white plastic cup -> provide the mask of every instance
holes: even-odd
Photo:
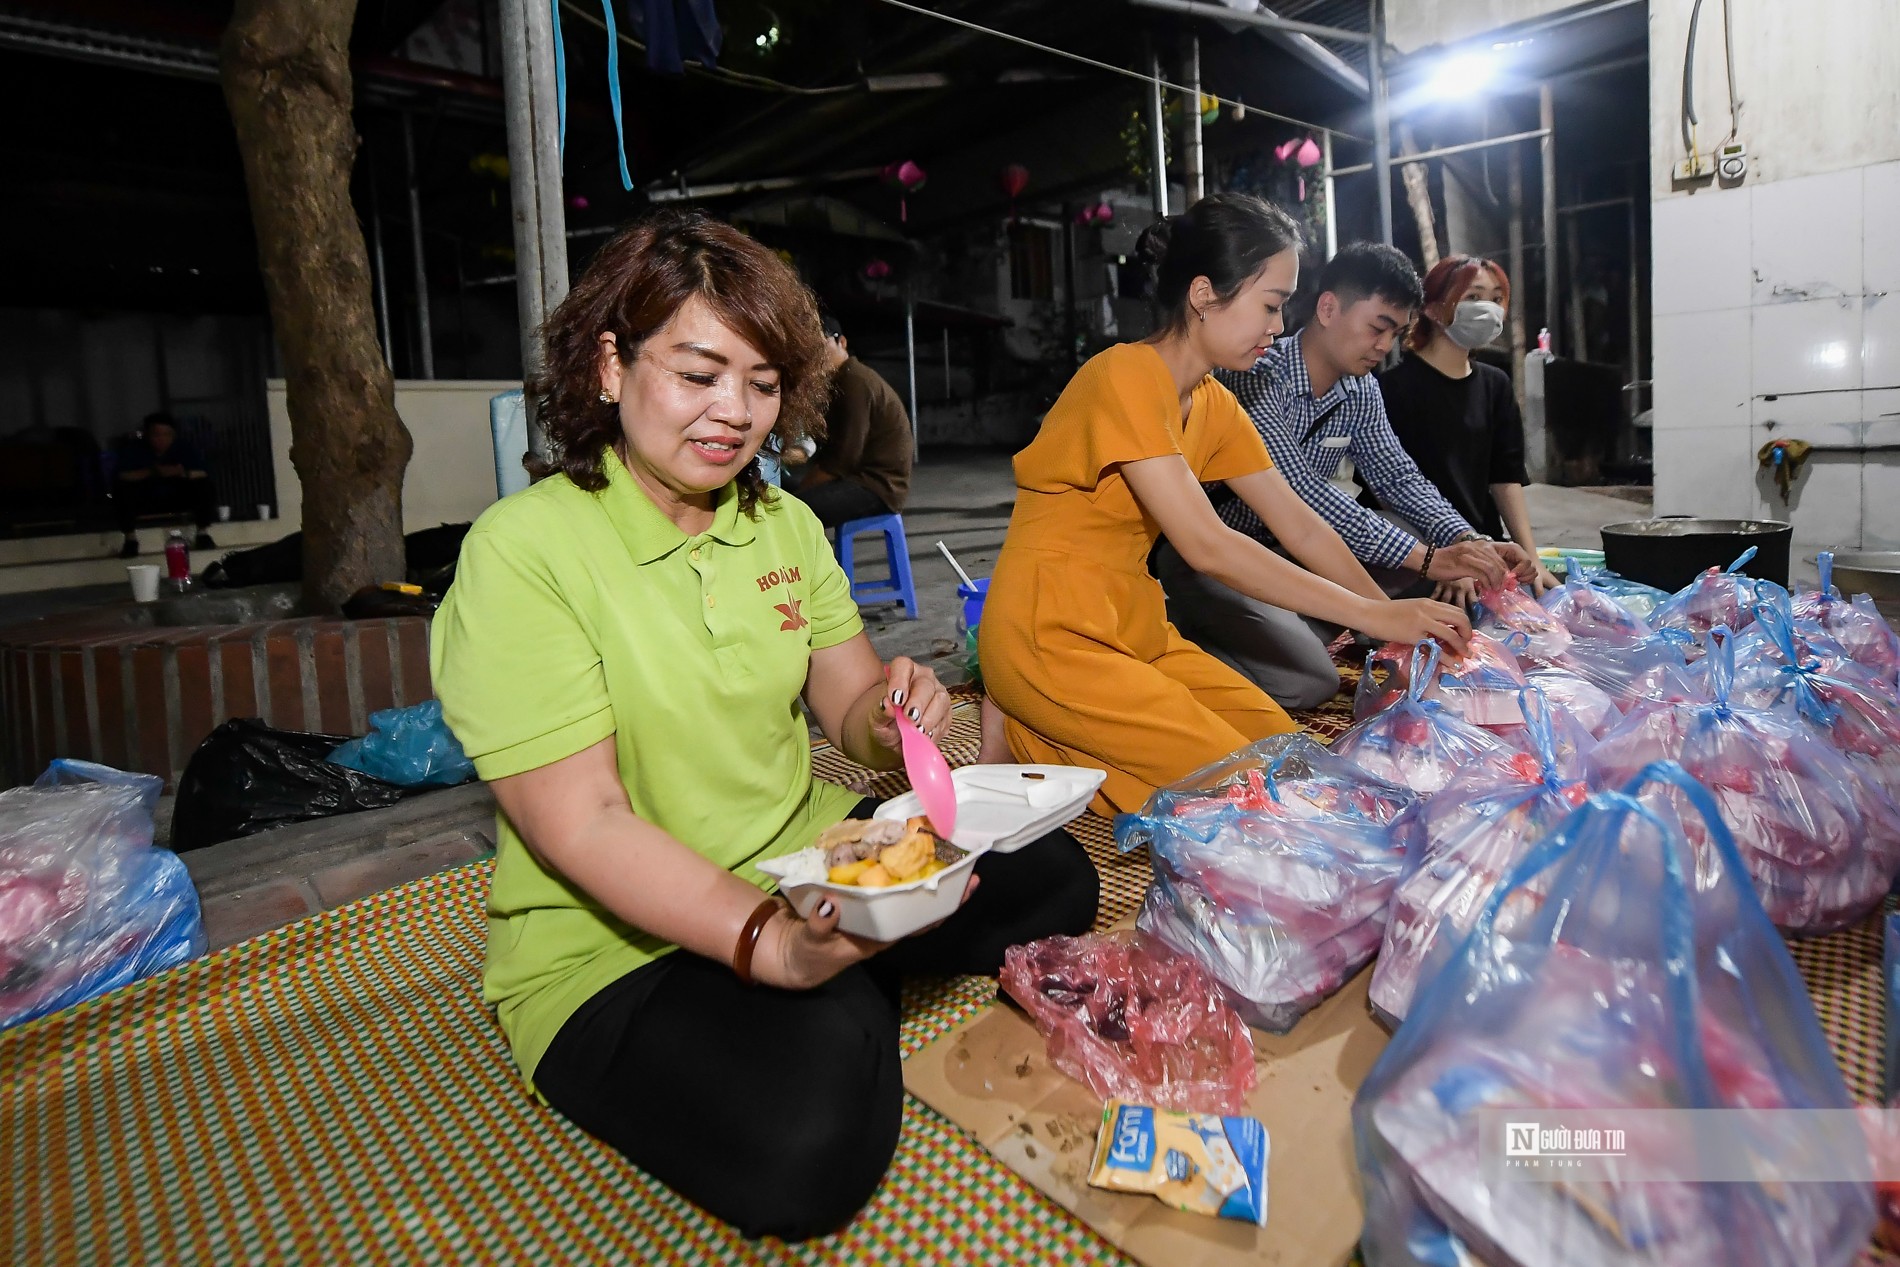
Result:
[[[217,516],[219,521],[224,522],[229,522],[231,515],[231,507],[227,505],[222,505],[217,508]]]
[[[126,566],[134,600],[141,603],[155,602],[158,597],[160,574],[161,568],[155,564],[135,564]]]
[[[267,503],[261,503],[256,506],[258,520],[269,520],[271,517],[271,505]]]

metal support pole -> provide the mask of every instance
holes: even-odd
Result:
[[[413,266],[419,357],[418,364],[421,378],[429,381],[435,379],[431,313],[424,248],[424,237],[420,213],[419,182],[415,158],[412,114],[405,110],[401,115]]]
[[[567,295],[568,283],[558,112],[555,89],[551,8],[538,0],[500,0],[499,5],[516,268],[517,305],[524,377],[533,377],[540,365],[540,329],[548,314]],[[545,455],[545,441],[530,409],[530,446],[535,453]]]
[[[375,278],[377,307],[380,324],[381,342],[386,365],[393,375],[394,371],[385,262],[382,234],[382,222],[377,184],[373,164],[366,164],[368,170],[371,213],[371,246]]]
[[[1635,201],[1633,197],[1627,200],[1628,271],[1627,276],[1630,363],[1630,382],[1632,386],[1631,413],[1633,418],[1642,408],[1640,390],[1633,386],[1641,381],[1640,295],[1638,281],[1639,258],[1637,253],[1638,239]]]
[[[1338,240],[1336,190],[1336,182],[1333,166],[1333,135],[1329,130],[1321,133],[1325,223],[1325,259],[1331,260],[1338,252]]]
[[[1376,179],[1381,241],[1390,245],[1393,240],[1393,222],[1391,180],[1391,148],[1388,85],[1384,65],[1384,16],[1382,0],[1369,0],[1369,27],[1372,37],[1368,45],[1368,74],[1373,131],[1373,168]]]
[[[1555,339],[1558,327],[1558,288],[1556,160],[1554,142],[1554,93],[1550,83],[1542,83],[1539,90],[1540,128],[1544,134],[1540,141],[1544,259],[1544,325]],[[1582,357],[1582,348],[1565,349],[1571,357]]]
[[[1149,56],[1151,75],[1149,90],[1150,128],[1153,150],[1151,161],[1153,201],[1156,217],[1165,217],[1169,214],[1167,185],[1165,128],[1161,69],[1158,55],[1151,50]]]
[[[1186,206],[1191,206],[1206,195],[1204,166],[1203,125],[1200,111],[1201,85],[1198,36],[1189,36],[1186,45],[1186,83],[1190,90],[1190,99],[1186,106],[1185,191]]]
[[[913,459],[920,457],[921,449],[920,435],[921,430],[919,413],[914,308],[909,283],[905,284],[904,301],[905,327],[909,403],[913,432]]]
[[[942,342],[944,377],[944,401],[949,402],[953,396],[951,384],[951,342],[949,329],[947,324],[942,332]]]

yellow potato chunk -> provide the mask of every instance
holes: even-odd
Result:
[[[917,878],[928,878],[946,869],[946,864],[933,858],[923,869]]]
[[[867,859],[849,864],[829,868],[828,878],[831,883],[846,885],[854,885],[858,883],[861,876],[875,864],[874,860]]]
[[[912,832],[896,844],[886,847],[879,855],[878,860],[883,869],[901,882],[915,878],[934,857],[934,839],[924,832]]]
[[[874,863],[858,875],[856,882],[857,886],[873,888],[890,886],[896,882],[895,878],[881,865]]]

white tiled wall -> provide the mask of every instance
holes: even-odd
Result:
[[[1800,550],[1829,546],[1900,547],[1900,454],[1821,454],[1809,461],[1785,506],[1770,477],[1756,468],[1757,449],[1773,438],[1795,438],[1832,445],[1900,442],[1900,161],[1659,199],[1653,206],[1656,508],[1658,514],[1759,515],[1792,520]]]

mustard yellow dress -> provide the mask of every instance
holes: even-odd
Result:
[[[1103,814],[1137,809],[1155,789],[1247,744],[1294,727],[1285,711],[1253,683],[1182,636],[1167,619],[1163,591],[1146,566],[1160,529],[1140,505],[1120,473],[1122,463],[1180,454],[1200,482],[1211,483],[1267,470],[1272,464],[1264,443],[1232,393],[1209,377],[1196,387],[1184,422],[1174,384],[1159,354],[1146,344],[1122,344],[1098,354],[1081,368],[1046,416],[1036,439],[1013,460],[1018,493],[1005,542],[997,560],[979,628],[979,654],[986,690],[1007,717],[1007,742],[1016,761],[1106,768],[1109,776],[1093,806]]]

